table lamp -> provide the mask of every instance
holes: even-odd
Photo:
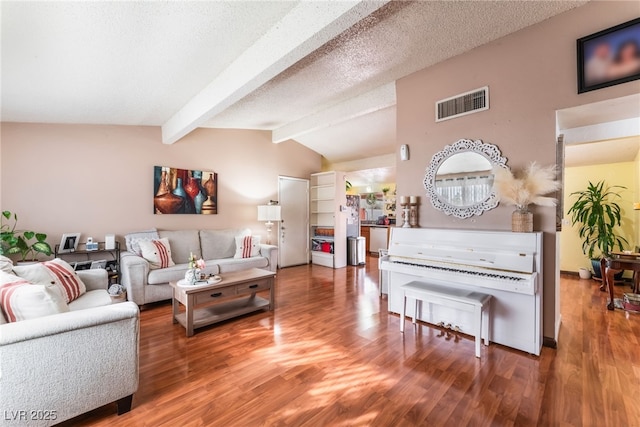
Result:
[[[277,203],[277,201],[269,201],[269,204],[265,205],[258,205],[258,221],[265,221],[265,225],[267,230],[267,244],[271,244],[271,234],[272,228],[275,222],[281,221],[281,208]]]

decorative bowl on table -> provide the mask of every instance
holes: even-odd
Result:
[[[203,280],[197,280],[193,285],[187,281],[183,279],[179,280],[176,284],[180,287],[189,288],[195,287],[212,285],[217,283],[222,280],[221,276],[217,275],[212,275],[207,278]]]

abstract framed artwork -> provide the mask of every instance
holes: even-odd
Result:
[[[578,82],[578,93],[599,89],[635,80],[640,78],[640,17],[632,20],[587,36],[577,40]]]
[[[154,166],[154,214],[217,214],[218,201],[217,196],[217,173],[198,170],[191,170],[174,168],[162,166]]]

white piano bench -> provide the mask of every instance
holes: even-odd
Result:
[[[485,345],[488,346],[490,341],[489,332],[491,295],[481,293],[477,292],[454,288],[417,281],[413,281],[400,287],[403,294],[403,299],[402,310],[400,314],[400,332],[404,333],[405,320],[407,299],[412,297],[415,301],[415,309],[413,319],[415,325],[418,312],[418,302],[435,304],[467,312],[473,313],[475,342],[475,356],[480,359],[482,335],[485,337]]]

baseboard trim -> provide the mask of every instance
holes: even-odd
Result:
[[[575,276],[579,277],[579,273],[574,271],[568,271],[560,270],[560,274],[564,275]]]
[[[543,337],[543,346],[555,349],[557,349],[557,341],[554,339],[550,337]]]

